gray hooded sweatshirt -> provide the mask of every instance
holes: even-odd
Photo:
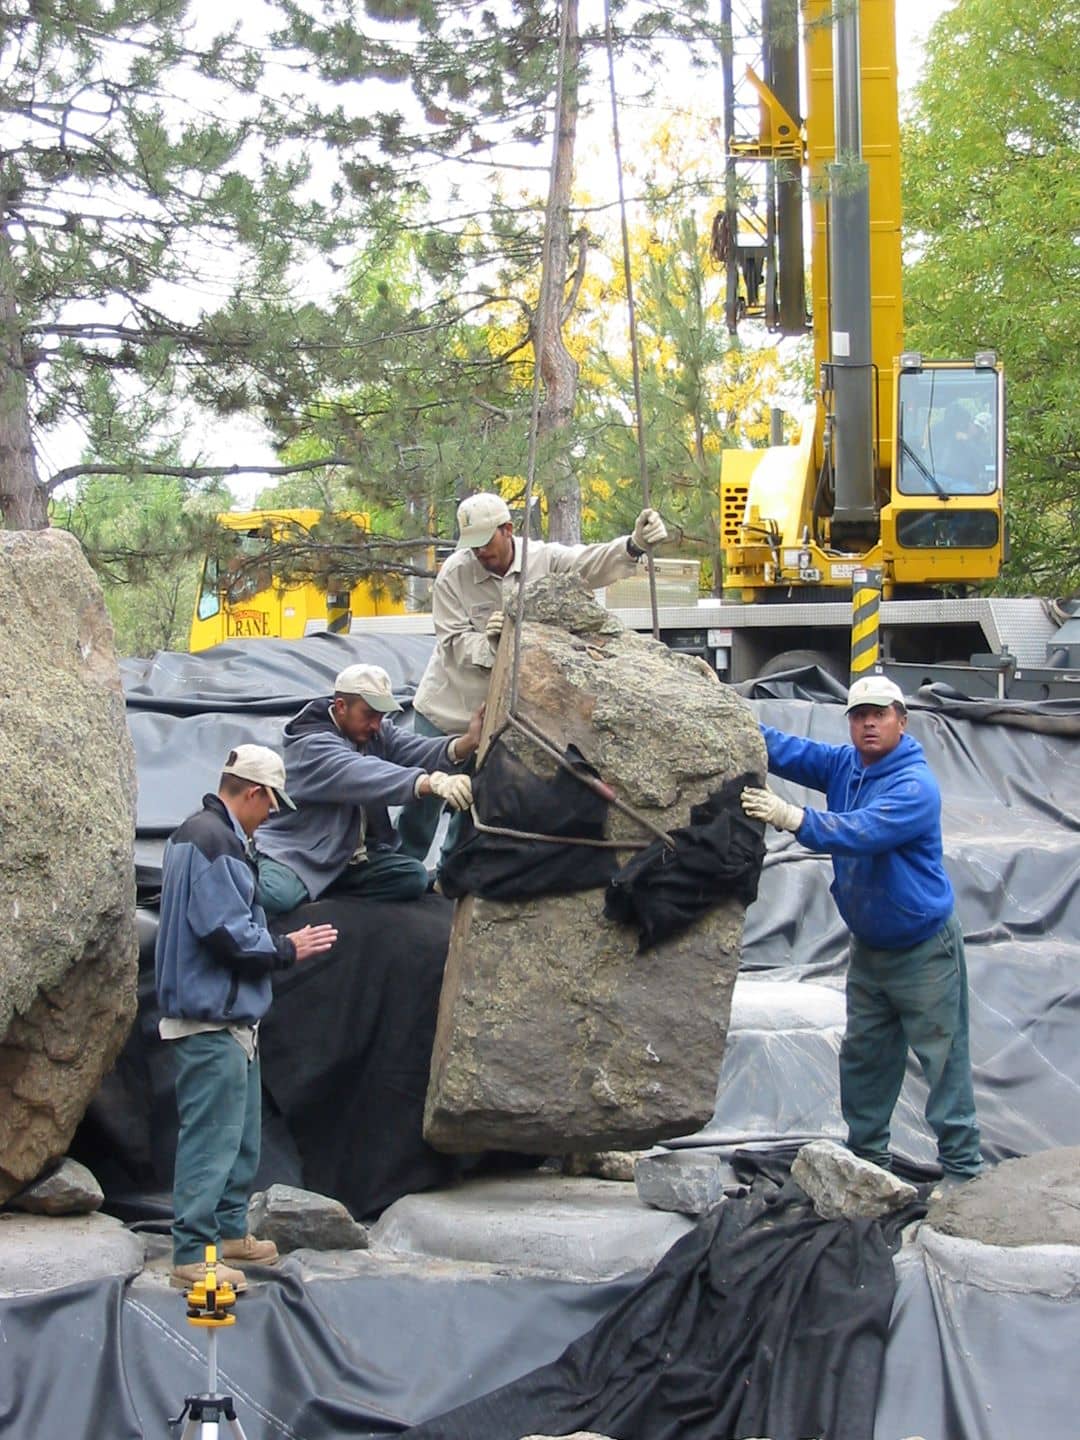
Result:
[[[418,778],[434,770],[460,770],[449,758],[450,739],[419,737],[386,720],[372,740],[358,747],[341,733],[331,717],[332,696],[312,701],[284,728],[283,745],[287,790],[297,807],[296,811],[281,810],[256,830],[255,844],[258,852],[293,869],[314,901],[342,874],[361,843],[371,852],[399,849],[400,843],[386,807],[412,802]]]

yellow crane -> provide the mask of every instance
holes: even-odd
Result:
[[[784,35],[776,0],[763,0],[764,58],[745,78],[757,100],[757,135],[731,138],[731,164],[753,164],[767,191],[766,295],[777,327],[792,332],[803,326],[802,194],[809,195],[811,312],[817,391],[813,413],[804,417],[793,444],[724,452],[721,476],[721,541],[725,561],[724,598],[745,603],[838,600],[868,573],[878,577],[885,600],[949,595],[999,575],[1003,557],[1004,379],[993,352],[935,360],[904,350],[903,325],[899,134],[894,0],[804,0],[800,15],[801,67],[794,33]],[[738,186],[728,184],[726,232],[739,235]],[[737,245],[728,249],[729,296],[736,293],[729,270],[740,265]]]

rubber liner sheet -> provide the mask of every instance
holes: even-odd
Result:
[[[910,731],[924,746],[943,791],[945,849],[968,949],[976,1097],[989,1160],[1080,1142],[1080,764],[1075,705],[1021,707],[971,706],[949,696],[922,696],[911,708]],[[556,1358],[628,1298],[637,1279],[589,1285],[507,1276],[455,1276],[445,1267],[299,1282],[299,1261],[287,1259],[278,1278],[243,1299],[242,1323],[222,1339],[222,1381],[233,1390],[248,1439],[392,1433],[468,1404]],[[1007,1252],[939,1237],[925,1225],[901,1248],[874,1430],[875,1440],[1011,1440],[1018,1434],[1075,1434],[1075,1355],[1080,1352],[1080,1275],[1073,1253]],[[755,905],[748,911],[743,961],[713,1119],[703,1132],[678,1143],[732,1149],[842,1132],[836,1093],[836,1053],[842,1026],[846,937],[829,896],[830,866],[774,832]],[[0,1303],[0,1434],[49,1440],[165,1433],[164,1420],[205,1377],[202,1336],[183,1325],[182,1301],[143,1280],[102,1282]],[[379,659],[366,648],[320,636],[321,644],[226,647],[223,656],[161,657],[125,673],[140,778],[139,837],[141,874],[152,885],[155,848],[213,783],[219,755],[242,738],[273,744],[285,719],[353,658]],[[760,720],[834,743],[847,738],[842,708],[799,685],[773,681],[747,698]],[[909,1163],[928,1165],[934,1153],[921,1116],[923,1086],[911,1072],[897,1113],[893,1147]],[[430,641],[383,659],[403,697],[409,698]],[[608,1432],[624,1440],[669,1433],[610,1416]],[[781,785],[791,800],[813,804],[821,798]],[[815,1383],[802,1369],[783,1382]]]

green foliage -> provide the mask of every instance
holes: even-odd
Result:
[[[191,504],[215,468],[189,449],[192,411],[264,420],[292,476],[269,488],[268,501],[313,500],[367,510],[377,531],[410,537],[450,531],[455,502],[466,490],[501,487],[512,499],[526,468],[532,372],[532,326],[544,215],[535,193],[552,106],[558,12],[529,0],[495,10],[443,0],[328,0],[312,5],[270,0],[264,34],[253,19],[213,35],[213,13],[198,0],[34,0],[0,0],[0,327],[0,456],[31,453],[15,421],[35,440],[74,421],[87,439],[82,462],[39,478],[100,568],[116,604],[150,581],[169,539],[188,565]],[[618,47],[643,96],[665,45],[703,58],[719,40],[706,1],[646,6],[623,2],[611,7]],[[306,264],[315,258],[349,281],[331,302],[306,298]],[[604,74],[603,32],[596,14],[582,36],[585,70]],[[556,440],[540,446],[539,476],[556,473]],[[0,498],[39,479],[3,473]],[[424,189],[435,163],[440,166],[438,206]],[[216,469],[245,464],[243,454],[228,454]]]
[[[288,57],[268,57],[259,37],[243,40],[239,28],[197,41],[209,26],[186,0],[121,0],[113,4],[0,1],[0,111],[5,148],[0,149],[0,308],[8,342],[0,348],[0,454],[25,454],[29,438],[71,421],[85,429],[91,462],[102,459],[101,435],[114,415],[141,413],[144,425],[127,425],[128,452],[115,463],[132,470],[145,466],[186,397],[223,414],[258,409],[264,392],[273,403],[302,404],[312,385],[312,354],[325,339],[328,318],[313,306],[288,299],[294,269],[314,255],[331,257],[355,235],[362,211],[342,194],[321,194],[310,156],[321,145],[348,139],[340,115],[323,113]],[[26,467],[4,474],[0,494],[12,499],[38,478]],[[71,470],[40,478],[47,492],[71,477]]]
[[[1051,0],[958,0],[931,31],[926,69],[904,137],[906,223],[915,256],[905,275],[908,345],[946,358],[992,347],[1005,364],[1007,385],[1008,507],[1013,549],[1003,586],[1015,593],[1066,593],[1080,588],[1080,333],[1080,164],[1080,66],[1080,9]]]
[[[230,496],[220,483],[198,488],[177,477],[148,474],[97,474],[82,478],[73,496],[53,502],[51,522],[76,534],[98,575],[115,631],[118,652],[123,655],[147,655],[159,649],[185,649],[202,559],[218,538],[213,516],[229,506]],[[175,455],[165,452],[156,457],[161,465],[175,460]]]

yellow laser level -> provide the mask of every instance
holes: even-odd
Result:
[[[225,1426],[232,1440],[246,1440],[232,1396],[218,1391],[217,1332],[220,1328],[234,1325],[236,1317],[230,1311],[236,1300],[236,1293],[229,1281],[219,1280],[217,1272],[217,1247],[208,1244],[205,1248],[205,1277],[194,1284],[185,1294],[188,1324],[207,1329],[208,1362],[207,1388],[204,1394],[187,1396],[180,1414],[167,1422],[174,1433],[180,1432],[180,1440],[219,1440],[221,1425]]]

